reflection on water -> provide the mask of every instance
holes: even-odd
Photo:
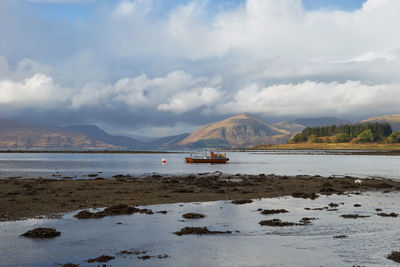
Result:
[[[300,266],[348,266],[357,265],[376,266],[389,265],[393,263],[384,257],[393,250],[398,250],[398,230],[400,226],[400,218],[383,217],[377,216],[376,208],[381,208],[386,213],[399,212],[399,194],[370,193],[369,195],[336,196],[322,196],[316,200],[295,199],[290,197],[258,200],[250,204],[236,205],[223,201],[212,202],[157,205],[145,207],[155,210],[168,210],[167,214],[156,214],[152,215],[138,214],[123,216],[107,217],[102,219],[78,220],[67,214],[61,219],[53,220],[31,220],[0,223],[0,266],[13,266],[17,263],[21,266],[52,266],[56,263],[65,263],[69,262],[89,265],[83,261],[105,254],[117,257],[108,263],[114,266],[231,266],[237,265]],[[172,233],[186,226],[206,226],[212,230],[237,230],[241,232],[228,235],[204,236],[177,236]],[[33,240],[17,236],[35,227],[53,227],[62,232],[62,236],[51,240]],[[303,226],[279,227],[260,226],[258,222],[265,219],[279,218],[285,221],[297,222],[304,217],[317,217],[312,225]],[[168,254],[170,258],[141,260],[134,255],[120,256],[116,254],[123,250],[146,250],[148,255]],[[200,212],[208,215],[205,219],[182,221],[181,215],[187,212]],[[343,203],[337,211],[315,210],[305,210],[306,207],[315,208],[327,206],[330,202]],[[287,209],[289,213],[270,215],[261,215],[256,209]],[[354,213],[372,216],[368,218],[352,219],[344,219],[339,215]],[[345,234],[348,238],[338,239],[332,237]],[[353,207],[360,203],[362,207]]]
[[[83,177],[90,173],[102,172],[101,176],[110,177],[116,174],[125,174],[140,175],[153,173],[170,174],[182,174],[219,171],[229,174],[256,174],[263,173],[267,174],[294,175],[302,174],[328,176],[333,175],[347,175],[361,177],[379,177],[400,178],[400,157],[394,156],[337,155],[320,153],[314,154],[306,154],[309,152],[282,153],[277,151],[265,153],[233,152],[227,153],[230,160],[228,164],[186,164],[184,160],[185,154],[60,154],[56,153],[42,154],[19,153],[11,154],[0,153],[0,177],[14,176],[35,177],[39,176],[50,177],[53,173],[58,173],[62,176]],[[161,164],[161,158],[166,158],[167,164]]]

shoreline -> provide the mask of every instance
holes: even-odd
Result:
[[[394,156],[400,156],[400,147],[391,149],[384,147],[356,148],[358,147],[338,148],[327,147],[307,146],[292,146],[288,143],[283,145],[265,145],[254,148],[243,148],[231,149],[233,148],[218,149],[218,150],[230,152],[248,152],[246,153],[269,152],[290,153],[290,151],[294,151],[298,153],[302,152],[305,154],[318,154],[318,152],[324,152],[325,154],[340,155],[371,155]],[[0,150],[0,154],[77,154],[187,154],[197,150],[177,151],[156,151],[142,150],[138,151],[128,150]]]
[[[269,198],[288,196],[296,196],[305,197],[315,194],[323,195],[336,194],[346,194],[354,192],[380,191],[387,192],[400,191],[400,181],[378,178],[366,178],[359,184],[354,182],[357,178],[348,176],[342,177],[330,177],[299,175],[293,176],[263,175],[229,175],[216,172],[176,176],[149,175],[144,178],[126,175],[117,175],[112,179],[106,179],[98,177],[93,179],[69,180],[64,179],[58,180],[38,178],[8,178],[0,180],[0,221],[10,221],[41,217],[57,217],[61,213],[85,209],[107,207],[118,204],[125,204],[133,206],[140,206],[160,204],[225,200]]]
[[[68,154],[66,153],[75,154],[182,154],[187,152],[171,151],[158,151],[142,150],[138,151],[130,150],[0,150],[0,153],[6,154],[9,153],[11,154],[16,153],[44,153],[46,154],[53,153],[64,154],[62,153]]]

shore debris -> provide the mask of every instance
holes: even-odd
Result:
[[[186,235],[200,235],[217,234],[230,234],[233,232],[231,231],[212,231],[210,230],[206,227],[185,227],[178,231],[173,233],[179,236]]]
[[[187,214],[183,214],[182,217],[184,217],[186,219],[196,219],[205,218],[206,216],[206,215],[199,213],[185,213]]]
[[[42,238],[40,239],[49,238],[53,238],[61,235],[61,232],[58,232],[56,229],[52,228],[35,228],[35,229],[28,231],[21,235],[22,236],[32,238]]]

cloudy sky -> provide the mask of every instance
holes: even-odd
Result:
[[[303,117],[332,116],[356,120],[375,115],[400,113],[400,0],[252,0],[222,1],[178,0],[174,1],[152,0],[107,1],[103,0],[0,0],[0,117],[57,125],[84,124],[97,124],[112,133],[126,133],[159,136],[192,131],[200,125],[240,113],[249,112],[271,121]]]

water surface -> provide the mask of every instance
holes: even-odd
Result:
[[[326,176],[333,175],[347,175],[359,177],[377,177],[400,178],[400,157],[394,156],[350,155],[336,155],[303,151],[285,152],[274,151],[269,153],[237,152],[228,152],[230,160],[228,164],[187,164],[183,161],[186,154],[102,154],[36,153],[24,153],[0,154],[0,177],[18,176],[31,177],[41,176],[46,177],[52,177],[52,174],[57,174],[79,178],[83,178],[90,173],[102,172],[101,176],[108,177],[118,174],[124,174],[139,175],[155,173],[166,174],[182,174],[219,171],[229,174],[262,174],[296,175],[301,174]],[[162,158],[167,160],[166,164],[161,163]]]
[[[400,211],[399,194],[372,193],[369,195],[333,196],[322,196],[316,200],[295,199],[291,197],[258,200],[252,203],[243,205],[234,205],[226,201],[156,205],[145,207],[155,210],[168,210],[168,215],[156,214],[152,215],[138,214],[87,220],[79,220],[72,217],[72,213],[66,214],[63,219],[51,220],[31,220],[0,223],[0,266],[53,266],[70,262],[88,266],[85,260],[105,254],[117,257],[108,263],[114,266],[243,266],[254,265],[281,266],[350,266],[354,265],[377,266],[394,265],[386,257],[391,251],[399,248],[398,231],[400,224],[400,218],[386,218],[377,216],[376,208],[380,208],[387,213]],[[206,226],[212,230],[225,230],[240,231],[231,234],[211,236],[177,236],[172,233],[186,226]],[[51,240],[34,240],[18,236],[26,231],[37,227],[53,227],[62,232],[61,236]],[[297,222],[305,216],[319,218],[311,225],[304,226],[278,227],[259,226],[258,222],[265,219],[279,218],[286,221]],[[170,258],[142,260],[133,255],[122,257],[117,254],[123,250],[146,250],[148,255],[157,255],[168,254]],[[306,211],[306,207],[314,208],[327,206],[330,202],[343,203],[336,211]],[[200,212],[206,214],[206,218],[198,220],[182,220],[181,215],[187,212]],[[256,209],[287,209],[289,213],[273,215],[261,215]],[[356,213],[372,217],[357,219],[343,219],[340,214]],[[332,237],[345,234],[348,238],[338,239]],[[362,207],[353,207],[360,203]]]

